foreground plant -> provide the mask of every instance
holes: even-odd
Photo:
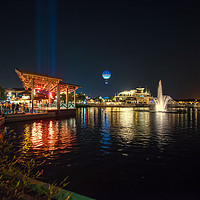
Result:
[[[34,180],[38,178],[44,171],[36,171],[36,169],[40,164],[37,163],[32,159],[28,161],[24,162],[20,157],[16,156],[16,151],[12,143],[12,131],[6,134],[6,128],[0,136],[0,199],[5,200],[25,199],[27,200],[42,199],[47,200],[54,199],[60,190],[60,187],[64,187],[69,183],[66,183],[67,177],[61,184],[57,185],[56,183],[51,184],[47,187],[39,187],[38,184],[33,184]],[[65,199],[70,199],[70,194],[69,196]]]

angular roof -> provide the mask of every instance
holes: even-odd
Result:
[[[15,71],[18,75],[22,82],[24,87],[26,90],[30,88],[32,88],[32,83],[34,88],[40,88],[44,90],[47,90],[52,92],[56,92],[58,83],[60,83],[60,92],[66,92],[67,89],[67,87],[69,92],[73,91],[82,86],[78,85],[67,83],[62,82],[62,79],[60,78],[48,76],[43,74],[30,72],[25,70],[20,70],[16,68]]]
[[[37,77],[40,78],[38,77],[43,78],[54,79],[62,81],[62,79],[61,78],[53,77],[43,74],[32,72],[27,71],[25,70],[21,70],[20,68],[20,70],[16,68],[15,71],[18,75],[19,76],[24,76],[22,75],[26,76],[25,75],[33,77]]]

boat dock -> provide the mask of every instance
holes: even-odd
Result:
[[[11,114],[7,114],[5,118],[5,123],[17,122],[22,121],[37,120],[41,119],[56,118],[73,117],[77,116],[76,115],[76,109],[74,108],[75,109],[71,109],[51,110],[46,110],[45,112],[41,113],[25,113]]]

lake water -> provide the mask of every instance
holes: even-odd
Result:
[[[37,121],[8,124],[6,126],[14,130],[20,138],[14,142],[21,150],[21,157],[24,159],[33,158],[39,161],[47,160],[41,167],[44,169],[43,181],[47,181],[53,180],[62,181],[67,175],[70,182],[66,189],[94,198],[103,200],[112,199],[137,199],[200,199],[200,194],[199,190],[200,182],[200,112],[196,109],[184,109],[174,110],[177,112],[163,113],[148,112],[148,108],[77,108],[77,118],[53,120],[41,120]]]

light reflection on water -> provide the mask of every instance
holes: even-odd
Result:
[[[159,148],[161,151],[164,150],[164,146],[169,144],[170,142],[174,142],[173,141],[170,137],[170,131],[173,130],[174,123],[173,122],[173,118],[171,118],[171,116],[169,120],[169,114],[168,113],[164,113],[158,112],[156,113],[155,114],[155,133],[156,131],[157,144]]]
[[[94,108],[81,108],[77,110],[77,118],[58,120],[43,120],[35,122],[26,123],[10,124],[9,126],[22,134],[23,138],[19,145],[24,156],[30,156],[37,155],[37,157],[49,157],[58,155],[64,153],[89,151],[94,155],[96,150],[96,157],[101,156],[101,152],[105,154],[121,152],[121,154],[127,153],[126,149],[131,147],[132,149],[137,148],[143,149],[151,147],[160,149],[160,152],[164,150],[165,146],[171,145],[175,142],[174,133],[178,130],[179,131],[189,129],[198,131],[199,127],[198,119],[199,115],[197,110],[193,110],[171,113],[152,113],[146,108]]]
[[[9,124],[8,127],[15,130],[21,137],[17,144],[21,150],[22,156],[25,159],[30,157],[41,160],[45,159],[49,161],[44,164],[46,171],[46,177],[54,178],[63,180],[63,177],[70,176],[75,183],[70,185],[74,191],[99,199],[105,199],[105,196],[101,197],[107,190],[107,199],[112,199],[113,191],[118,194],[119,198],[121,194],[133,196],[133,188],[138,188],[142,191],[146,188],[158,188],[169,183],[175,188],[179,185],[183,187],[194,180],[193,171],[195,171],[195,177],[200,178],[199,169],[200,165],[197,158],[200,152],[200,112],[196,109],[177,109],[176,112],[163,113],[149,112],[148,108],[92,108],[81,108],[77,109],[77,117],[68,119],[56,120],[42,120],[29,123],[25,122]]]
[[[75,132],[76,126],[75,119],[71,119],[67,120],[59,121],[48,120],[35,122],[26,124],[20,123],[16,126],[20,126],[21,131],[23,138],[20,145],[23,156],[30,156],[37,155],[37,157],[43,157],[54,156],[54,152],[59,151],[56,153],[65,153],[70,152],[76,133]],[[10,129],[14,128],[17,124],[11,124]]]
[[[109,150],[108,149],[110,148],[111,144],[110,126],[110,121],[108,120],[112,117],[109,116],[110,112],[105,112],[105,110],[102,110],[102,117],[103,115],[101,122],[102,124],[100,132],[101,130],[101,137],[100,144],[103,152],[107,154],[108,152],[109,154]]]

